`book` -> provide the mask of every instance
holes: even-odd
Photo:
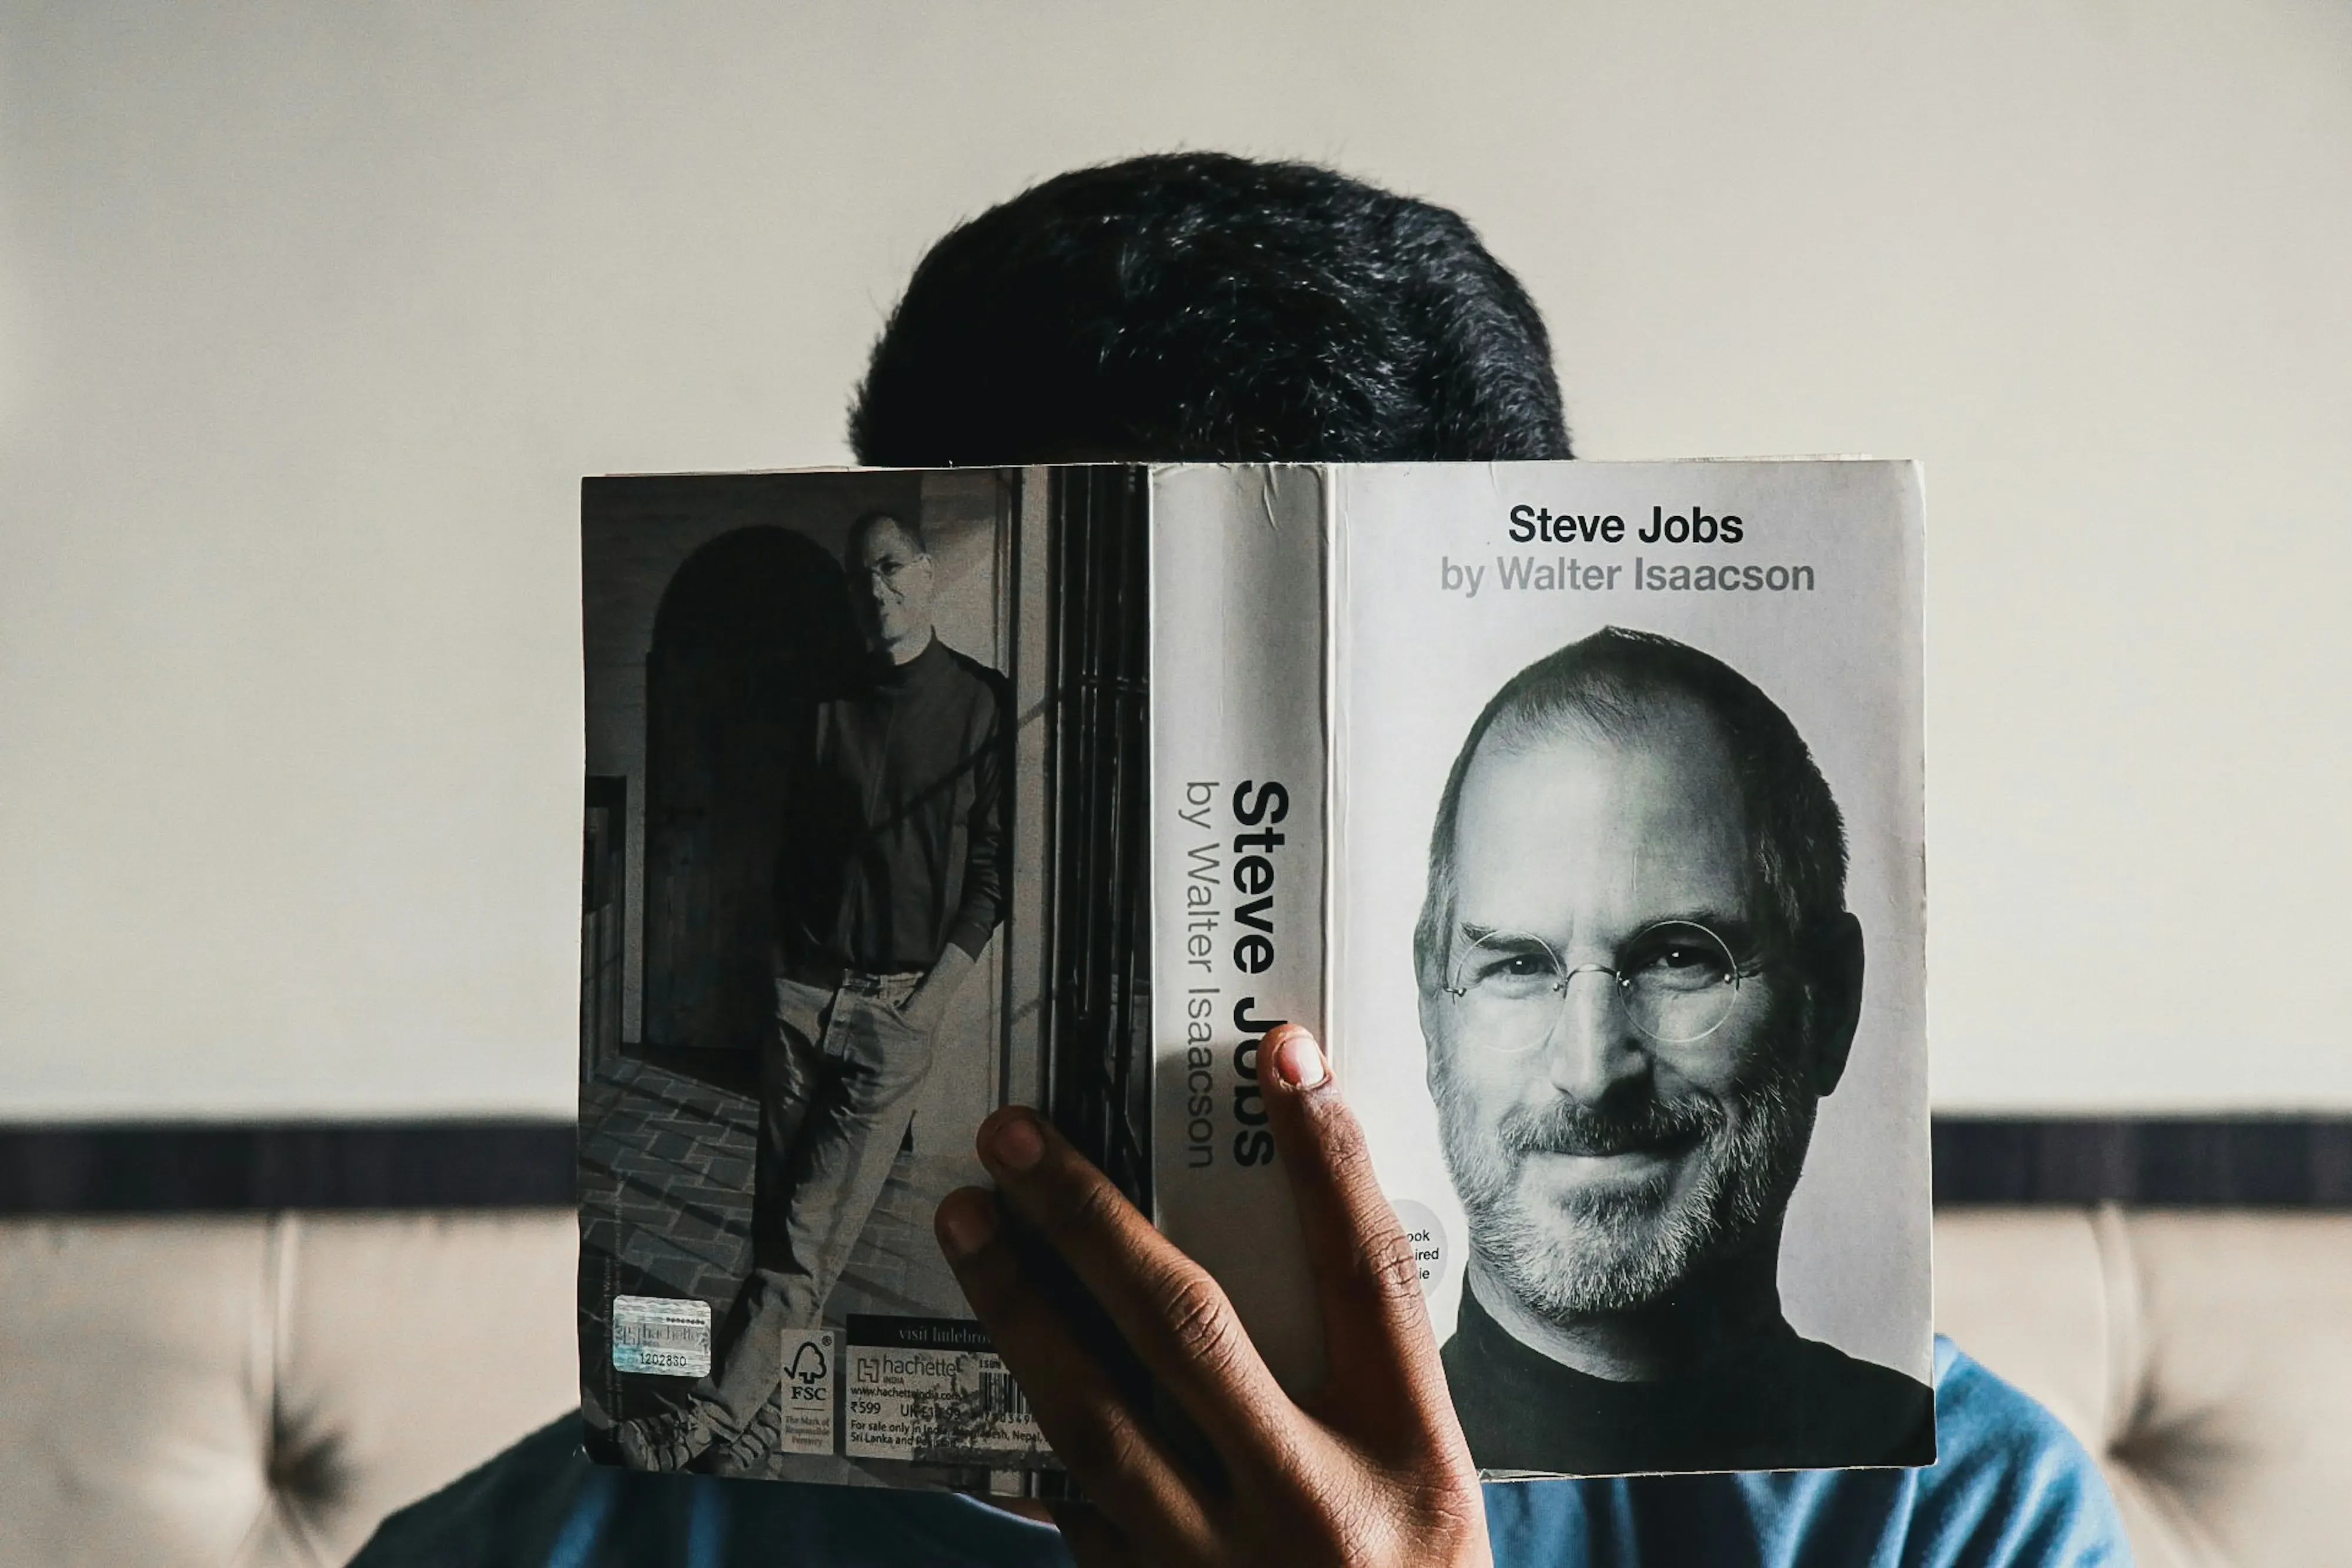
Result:
[[[1925,1036],[1919,476],[1906,463],[1836,459],[1641,464],[1091,465],[613,477],[583,486],[587,777],[583,909],[580,1348],[591,1455],[646,1468],[1034,1496],[1057,1488],[1053,1455],[937,1253],[929,1216],[947,1190],[983,1181],[970,1138],[997,1104],[1035,1104],[1222,1283],[1268,1364],[1295,1389],[1324,1375],[1304,1253],[1258,1088],[1258,1042],[1281,1019],[1317,1029],[1411,1239],[1472,1454],[1490,1477],[1922,1464],[1933,1459]]]

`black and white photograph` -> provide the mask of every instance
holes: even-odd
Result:
[[[1730,666],[1674,639],[1610,626],[1558,650],[1514,675],[1478,715],[1451,768],[1431,834],[1428,888],[1413,948],[1429,1073],[1447,1166],[1466,1218],[1467,1282],[1444,1364],[1474,1458],[1485,1469],[1723,1469],[1924,1463],[1933,1458],[1932,1398],[1927,1384],[1795,1333],[1779,1307],[1779,1236],[1822,1099],[1835,1091],[1855,1033],[1868,943],[1843,900],[1846,836],[1835,800],[1785,714]]]
[[[1087,549],[1131,531],[1133,483],[1118,470],[1064,476],[981,469],[587,480],[583,521],[589,754],[581,979],[582,1382],[592,1451],[633,1469],[813,1479],[877,1479],[970,1487],[1045,1462],[1039,1433],[938,1252],[930,1215],[948,1191],[982,1179],[971,1130],[1000,1103],[1056,1104],[1077,1127],[1118,1123],[1120,1071],[1080,1046],[1123,1040],[1115,1019],[1066,1002],[1111,956],[1056,927],[1098,913],[1050,885],[1059,867],[1085,871],[1108,896],[1118,888],[1116,838],[1083,810],[1054,811],[1046,780],[1118,766],[1117,712],[1060,715],[1054,670],[1087,690],[1087,661],[1118,654],[1049,622],[1063,577],[1118,569]],[[1056,831],[1108,841],[1063,845]]]
[[[1903,465],[1728,465],[1337,476],[1340,640],[1334,701],[1343,895],[1337,968],[1351,1076],[1381,1084],[1365,1114],[1392,1199],[1427,1226],[1446,1381],[1483,1472],[1591,1474],[1926,1464],[1936,1452],[1929,1370],[1914,505]],[[1449,644],[1446,661],[1414,658],[1405,626]],[[1409,1104],[1388,1085],[1406,1076],[1427,1091]]]

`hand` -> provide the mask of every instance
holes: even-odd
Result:
[[[898,1009],[901,1017],[925,1033],[936,1031],[966,975],[976,966],[977,960],[960,947],[950,943]]]
[[[1362,1136],[1307,1030],[1286,1025],[1264,1041],[1265,1102],[1280,1156],[1292,1182],[1321,1308],[1329,1371],[1320,1391],[1295,1401],[1267,1372],[1222,1291],[1032,1110],[1001,1109],[981,1127],[979,1151],[1000,1190],[959,1189],[938,1210],[939,1239],[962,1288],[1087,1502],[1055,1511],[1067,1544],[1081,1564],[1466,1565],[1490,1563],[1480,1486],[1447,1394],[1410,1244],[1377,1185]],[[1003,1215],[1055,1250],[1103,1310],[1123,1341],[1198,1429],[1206,1453],[1167,1432],[1075,1334],[1071,1322],[1006,1237]]]

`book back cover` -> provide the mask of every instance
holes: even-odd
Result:
[[[1146,1082],[1128,1067],[1148,990],[1133,940],[1142,903],[1142,493],[1138,471],[1110,466],[1063,470],[849,471],[592,479],[583,486],[583,550],[587,772],[582,916],[579,1340],[583,1408],[592,1458],[648,1470],[1026,1493],[1053,1465],[1023,1397],[970,1312],[933,1238],[932,1213],[947,1191],[985,1180],[971,1140],[988,1112],[1013,1101],[1042,1106],[1100,1164],[1148,1199]]]

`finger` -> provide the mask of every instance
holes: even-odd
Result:
[[[935,1228],[941,1250],[992,1343],[1023,1390],[1039,1427],[1069,1472],[1093,1500],[1129,1532],[1189,1560],[1197,1560],[1214,1540],[1194,1479],[1140,1416],[1134,1401],[1081,1344],[1069,1321],[1034,1280],[1000,1225],[995,1197],[978,1188],[961,1188],[949,1195],[937,1210]]]
[[[1227,1298],[1208,1272],[1161,1236],[1108,1180],[1033,1111],[1008,1106],[982,1123],[979,1149],[1009,1209],[1041,1236],[1067,1264],[1149,1372],[1201,1428],[1221,1455],[1242,1469],[1289,1447],[1297,1412],[1253,1347]]]
[[[1394,1406],[1399,1400],[1427,1411],[1433,1399],[1450,1415],[1451,1408],[1412,1245],[1379,1184],[1362,1130],[1340,1095],[1324,1054],[1310,1031],[1293,1023],[1270,1030],[1261,1048],[1265,1101],[1280,1161],[1290,1178],[1318,1298],[1331,1373],[1324,1388],[1327,1400]]]

